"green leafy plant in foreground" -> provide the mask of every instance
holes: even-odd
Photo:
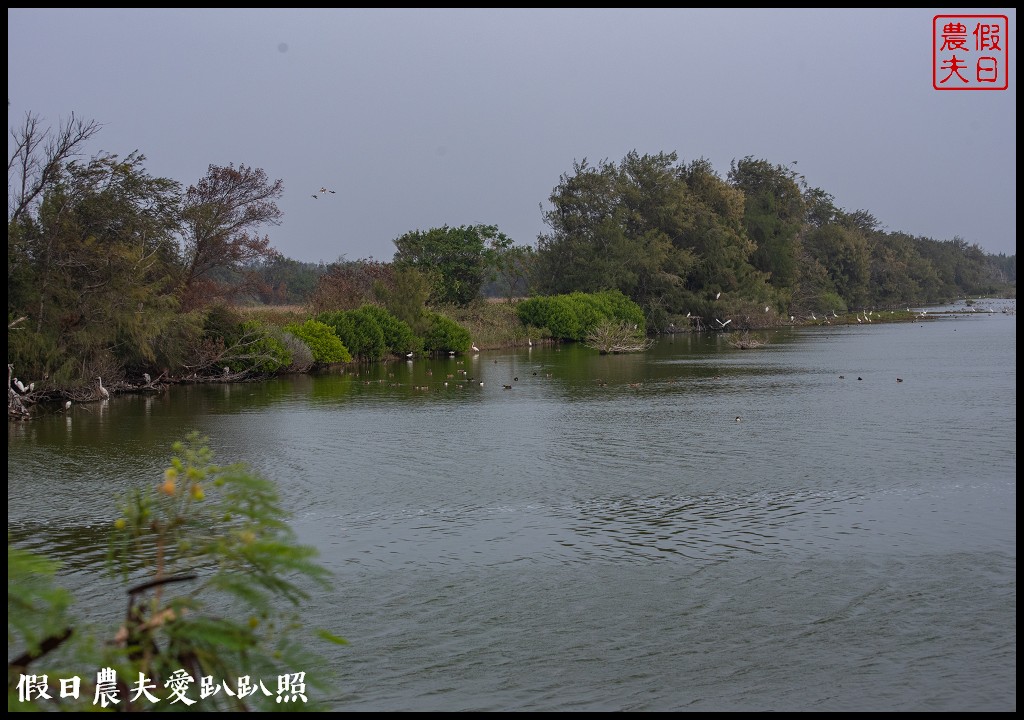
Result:
[[[17,642],[25,645],[26,652],[9,663],[9,710],[38,709],[53,705],[60,709],[157,710],[317,710],[314,690],[324,682],[316,673],[324,661],[310,654],[309,630],[299,611],[313,586],[327,587],[328,571],[316,562],[316,549],[297,543],[273,484],[241,464],[215,466],[206,440],[194,434],[174,446],[175,454],[159,485],[132,493],[123,504],[111,534],[110,567],[127,587],[127,614],[119,628],[100,634],[105,641],[91,642],[88,630],[67,619],[68,594],[52,584],[54,564],[9,545],[9,650]],[[58,678],[84,673],[64,670],[88,662],[80,698],[61,698]],[[26,676],[37,678],[49,675],[51,700],[25,693]],[[106,699],[117,698],[104,706],[88,673],[110,668]],[[343,639],[322,631],[319,639],[342,645]],[[155,700],[138,691],[143,679]]]

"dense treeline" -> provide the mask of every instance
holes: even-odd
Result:
[[[733,162],[727,179],[716,174],[705,159],[680,164],[675,153],[642,156],[633,152],[618,164],[577,162],[572,174],[563,175],[550,196],[551,208],[544,215],[550,231],[539,238],[531,289],[541,294],[618,289],[644,307],[651,331],[664,330],[681,316],[749,315],[767,306],[780,316],[805,316],[811,313],[935,303],[959,296],[1015,292],[1015,256],[990,256],[959,238],[943,242],[880,229],[878,221],[866,211],[847,212],[837,207],[833,197],[823,190],[809,187],[796,170],[749,157]]]
[[[826,191],[809,187],[796,170],[749,157],[734,162],[727,177],[720,177],[704,159],[680,164],[675,153],[629,154],[619,163],[580,161],[553,188],[543,218],[548,229],[533,246],[516,244],[492,224],[413,230],[396,239],[393,261],[344,260],[324,265],[289,260],[274,250],[262,228],[279,224],[282,180],[270,180],[262,170],[241,165],[213,166],[191,187],[146,173],[143,154],[83,156],[84,148],[101,127],[72,117],[59,128],[46,129],[31,115],[15,129],[9,163],[8,250],[8,363],[46,388],[66,390],[95,384],[96,378],[237,376],[305,368],[321,363],[421,352],[464,351],[471,340],[444,309],[472,305],[482,297],[561,296],[615,292],[640,306],[643,315],[632,324],[657,334],[686,318],[773,311],[771,317],[937,302],[964,295],[1015,294],[1016,256],[992,256],[959,238],[942,241],[882,230],[868,211],[842,211]],[[278,328],[237,310],[245,304],[301,306],[301,316]]]

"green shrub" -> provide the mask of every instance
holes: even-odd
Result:
[[[411,350],[421,350],[422,344],[414,335],[408,324],[398,319],[386,309],[377,305],[366,304],[355,310],[326,312],[316,316],[318,320],[332,327],[352,355],[364,360],[380,360],[389,354],[402,356]]]
[[[417,341],[409,324],[401,320],[385,308],[380,306],[368,304],[361,307],[356,311],[362,317],[368,317],[373,319],[382,331],[387,351],[395,355],[403,355],[409,351],[419,349]]]
[[[349,351],[331,326],[314,319],[309,319],[301,324],[287,324],[284,329],[304,341],[312,352],[315,362],[322,364],[329,364],[353,361]]]
[[[519,303],[517,307],[518,316],[524,325],[547,328],[553,337],[580,342],[604,320],[636,326],[637,331],[645,332],[646,323],[643,309],[618,290],[595,293],[574,292],[562,295],[530,298]]]
[[[471,342],[469,332],[453,320],[438,313],[430,313],[429,321],[426,333],[423,339],[423,348],[425,352],[465,352],[469,350]]]
[[[282,341],[271,334],[270,330],[257,321],[251,320],[241,324],[238,338],[225,352],[224,361],[234,373],[245,371],[258,374],[274,374],[290,366],[292,362],[292,355]]]

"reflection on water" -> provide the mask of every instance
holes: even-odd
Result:
[[[605,356],[572,345],[375,365],[259,383],[174,388],[165,393],[115,399],[9,427],[9,531],[18,542],[62,557],[81,586],[103,554],[112,495],[159,479],[172,442],[194,428],[209,436],[219,459],[244,459],[278,481],[302,541],[316,545],[339,580],[335,592],[314,598],[310,616],[353,642],[334,661],[338,710],[896,710],[1015,709],[1015,314],[995,311],[899,325],[778,329],[764,348],[736,351],[719,335],[667,337],[643,355]]]

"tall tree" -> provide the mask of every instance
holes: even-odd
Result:
[[[447,226],[432,229],[426,232],[418,231],[409,232],[395,240],[396,251],[393,262],[396,268],[413,267],[428,275],[431,281],[433,299],[437,302],[454,304],[464,306],[477,299],[485,279],[486,263],[485,252],[490,242],[506,243],[507,237],[492,225],[474,225],[455,228]]]
[[[746,234],[744,226],[745,199],[742,191],[732,186],[717,174],[706,159],[698,159],[685,166],[683,174],[688,190],[685,213],[686,224],[678,242],[695,253],[699,259],[690,275],[688,283],[700,302],[699,310],[710,315],[712,310],[709,302],[721,292],[727,292],[730,296],[718,305],[737,309],[737,302],[760,304],[768,298],[768,291],[765,273],[757,270],[749,262],[755,247]]]
[[[807,234],[805,243],[810,255],[821,263],[826,269],[836,292],[848,307],[864,308],[870,299],[869,286],[871,268],[868,240],[859,217],[851,220],[846,216],[838,222],[816,228]]]
[[[592,167],[586,160],[574,163],[574,174],[564,174],[550,196],[552,207],[543,217],[551,231],[540,236],[538,244],[537,275],[538,287],[550,293],[591,292],[616,289],[647,309],[673,302],[670,297],[680,288],[693,262],[692,253],[678,242],[685,224],[686,185],[681,178],[675,153],[641,155],[635,151],[628,154],[618,166],[605,160]]]
[[[118,372],[123,366],[156,361],[158,337],[174,322],[176,305],[169,291],[176,258],[174,242],[180,186],[172,180],[149,177],[142,168],[143,156],[133,154],[124,159],[109,154],[82,163],[70,161],[52,175],[35,210],[23,214],[8,230],[26,256],[9,289],[9,311],[31,318],[25,330],[9,335],[9,354],[27,370],[62,384]]]
[[[776,287],[790,286],[796,278],[797,259],[799,252],[798,234],[803,225],[806,207],[800,185],[803,179],[795,170],[748,156],[732,163],[728,178],[733,185],[743,191],[745,199],[744,219],[747,235],[756,245],[750,261],[756,268],[767,273],[770,281]]]
[[[375,284],[375,294],[384,307],[399,320],[406,323],[417,336],[425,333],[430,323],[430,314],[426,306],[431,294],[431,285],[427,276],[413,266],[395,268],[389,283],[379,282]]]
[[[241,165],[237,168],[230,164],[225,167],[210,165],[206,176],[186,191],[183,212],[183,277],[180,291],[185,309],[205,305],[216,292],[225,289],[214,277],[216,271],[240,271],[243,264],[262,259],[272,259],[278,254],[270,245],[269,236],[259,236],[256,231],[262,224],[278,225],[283,214],[275,202],[283,194],[283,180],[270,182],[264,170]]]

